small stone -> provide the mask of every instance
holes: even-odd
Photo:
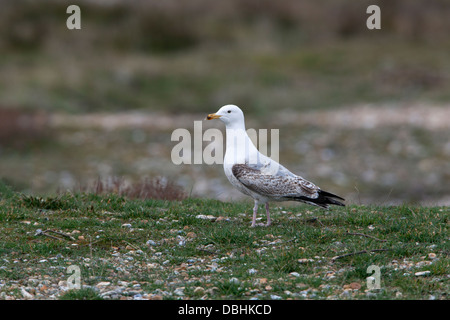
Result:
[[[281,296],[275,295],[270,295],[270,298],[273,300],[280,300],[283,298]]]
[[[156,242],[152,240],[148,240],[146,243],[147,245],[151,246],[155,246],[158,244]]]
[[[32,299],[34,296],[28,292],[22,287],[21,289],[21,293],[24,298],[27,299]]]
[[[194,294],[197,295],[203,295],[205,293],[205,289],[201,287],[196,287],[194,290]]]
[[[301,258],[303,259],[298,259],[298,263],[304,264],[305,263],[312,262],[315,260],[311,259]]]
[[[196,218],[206,220],[214,220],[218,218],[212,215],[197,215]]]
[[[133,226],[129,223],[124,223],[126,224],[122,224],[122,228],[123,227],[131,228]]]
[[[355,290],[359,290],[361,288],[361,284],[357,283],[358,282],[354,282],[349,285],[350,287],[350,289]]]
[[[217,287],[213,287],[211,288],[210,288],[206,290],[205,289],[205,293],[213,295],[214,294],[218,292],[219,290],[219,288]]]
[[[351,297],[351,290],[345,289],[347,290],[344,290],[341,294],[342,297],[346,297],[347,298]]]
[[[237,284],[237,286],[240,282],[239,279],[238,279],[234,277],[232,278],[231,278],[229,282],[233,284]]]
[[[187,238],[192,238],[190,239],[195,238],[198,236],[193,232],[188,232],[186,235]]]
[[[431,274],[431,272],[429,271],[420,271],[422,272],[417,272],[413,275],[418,276],[427,276]]]
[[[257,273],[257,270],[253,268],[249,269],[248,272],[249,274],[253,274]]]
[[[67,287],[68,286],[67,281],[63,280],[62,280],[58,282],[58,286],[61,287]]]
[[[428,256],[428,258],[432,260],[436,259],[437,255],[434,253],[429,253]]]
[[[111,284],[109,283],[111,282],[100,282],[95,286],[100,287],[105,287]]]
[[[291,272],[290,275],[295,277],[299,277],[301,275],[297,272]]]
[[[184,296],[184,287],[179,287],[181,288],[176,288],[174,292],[175,295],[180,296]]]

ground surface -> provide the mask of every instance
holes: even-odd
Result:
[[[211,200],[186,199],[182,201],[132,200],[116,195],[68,194],[47,198],[19,195],[2,185],[0,192],[0,214],[1,228],[0,299],[447,299],[449,290],[448,220],[450,209],[446,207],[383,207],[349,206],[327,212],[307,206],[272,206],[273,226],[251,228],[251,203],[227,203]],[[371,265],[380,270],[380,289],[369,290],[366,278],[373,274],[367,270]],[[79,267],[81,290],[69,290],[73,273],[69,266]]]

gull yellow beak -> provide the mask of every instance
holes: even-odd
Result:
[[[217,119],[221,117],[221,115],[213,114],[208,114],[207,118],[206,119],[208,120]]]

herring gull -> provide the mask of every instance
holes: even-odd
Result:
[[[346,200],[334,194],[322,190],[314,184],[291,172],[280,164],[259,152],[250,139],[245,129],[244,115],[241,109],[234,105],[225,105],[216,112],[207,116],[206,120],[219,119],[226,125],[226,150],[223,165],[225,174],[231,184],[244,194],[254,199],[253,217],[251,226],[255,227],[258,208],[260,204],[265,204],[267,219],[265,226],[269,226],[271,222],[269,208],[269,201],[297,201],[325,208],[331,205],[345,206],[340,200]]]

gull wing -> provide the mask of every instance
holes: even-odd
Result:
[[[344,200],[344,199],[330,193],[323,191],[318,187],[312,183],[304,179],[289,172],[291,174],[280,173],[282,174],[265,174],[263,168],[259,169],[245,164],[235,164],[232,168],[232,172],[236,179],[251,191],[268,198],[277,201],[286,201],[291,200],[303,202],[327,208],[329,204],[339,205],[343,206],[342,203],[333,198]]]

